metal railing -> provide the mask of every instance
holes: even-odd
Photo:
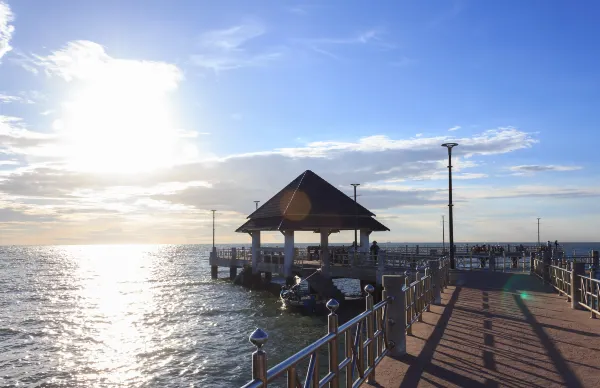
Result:
[[[530,258],[525,256],[522,252],[514,252],[510,253],[505,252],[494,255],[484,254],[471,254],[464,256],[455,256],[456,268],[463,270],[478,270],[486,268],[492,269],[498,271],[515,271],[513,270],[527,271],[530,266]]]
[[[560,266],[554,265],[549,265],[550,275],[550,284],[561,294],[565,295],[570,298],[571,294],[571,272],[567,269]]]
[[[327,386],[338,387],[342,384],[347,387],[357,387],[365,381],[374,381],[375,368],[385,356],[393,345],[388,339],[389,326],[387,318],[388,305],[393,302],[391,296],[374,305],[373,298],[374,286],[368,285],[365,287],[367,308],[364,312],[342,325],[338,325],[338,318],[336,311],[340,304],[334,299],[330,300],[326,305],[330,312],[328,316],[328,334],[270,369],[266,369],[266,354],[262,349],[268,338],[267,334],[259,328],[251,334],[250,341],[258,348],[253,354],[252,370],[253,380],[244,386],[244,388],[254,388],[265,387],[270,383],[281,377],[285,376],[287,380],[287,387],[294,388],[303,386],[313,388]],[[329,371],[324,377],[320,378],[319,351],[327,347],[329,362]],[[310,359],[303,384],[301,384],[297,366],[305,359]],[[343,341],[343,359],[338,358],[338,346]],[[340,379],[343,371],[345,375],[345,382]]]
[[[412,328],[415,323],[421,321],[423,313],[428,312],[437,295],[448,283],[449,259],[443,258],[439,260],[430,260],[433,267],[427,268],[424,277],[417,273],[413,282],[406,282],[407,277],[400,275],[384,276],[383,281],[384,289],[382,301],[374,305],[374,287],[368,284],[364,289],[366,293],[366,310],[342,325],[338,324],[337,310],[340,304],[334,299],[329,300],[326,305],[330,312],[328,316],[328,333],[313,343],[271,368],[267,370],[267,356],[263,348],[268,339],[267,333],[257,328],[250,336],[250,342],[257,348],[252,357],[252,380],[242,388],[265,388],[270,384],[285,378],[285,386],[289,388],[305,387],[318,388],[327,386],[335,388],[344,387],[357,387],[366,381],[375,384],[375,367],[391,352],[398,352],[403,355],[406,350],[405,336],[412,333]],[[327,351],[328,371],[321,373],[319,359],[320,353]],[[302,383],[299,374],[300,364],[308,359],[308,365]],[[339,357],[339,350],[343,348],[343,357]],[[398,322],[394,322],[393,316],[397,317]],[[386,279],[392,280],[386,286]],[[392,287],[388,293],[388,285]]]
[[[580,286],[580,297],[578,301],[578,305],[583,308],[591,312],[591,318],[596,318],[595,314],[596,315],[600,315],[600,280],[589,277],[578,275]]]
[[[415,274],[415,280],[410,282],[410,277],[407,273],[405,278],[406,286],[405,290],[406,296],[406,324],[407,334],[412,334],[412,326],[416,321],[422,322],[422,315],[425,311],[429,311],[430,305],[433,301],[433,297],[431,277],[429,267],[425,271],[425,276],[421,278],[421,274],[417,272]]]

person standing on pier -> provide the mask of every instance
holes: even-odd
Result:
[[[371,247],[370,248],[370,253],[373,258],[375,264],[377,264],[378,257],[378,253],[380,249],[380,247],[378,246],[376,241],[373,241],[373,243]]]

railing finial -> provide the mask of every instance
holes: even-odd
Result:
[[[364,287],[364,291],[368,293],[368,294],[372,294],[375,290],[374,286],[370,285],[372,284],[368,284]]]
[[[335,312],[339,307],[339,302],[335,299],[331,298],[326,304],[327,309],[333,314],[335,313]]]
[[[268,340],[268,335],[266,332],[259,328],[258,328],[250,335],[249,340],[254,346],[256,346],[259,351],[264,345],[265,345]]]

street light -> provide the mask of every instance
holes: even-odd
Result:
[[[448,154],[449,188],[449,205],[448,203],[449,211],[449,227],[450,261],[450,268],[455,269],[454,249],[453,226],[453,215],[452,192],[452,173],[451,156],[452,148],[459,145],[456,143],[445,143],[441,146],[448,148]]]
[[[212,214],[212,243],[213,249],[215,246],[215,214],[216,210],[211,210]]]
[[[354,247],[355,251],[356,251],[358,247],[357,240],[357,218],[358,214],[357,197],[356,191],[358,186],[361,184],[357,183],[354,183],[350,185],[352,185],[354,190],[355,211],[355,220],[354,239]]]
[[[443,245],[443,255],[445,252],[445,224],[444,215],[442,215],[442,227]]]
[[[258,207],[258,203],[261,201],[256,200],[252,202],[256,203],[255,204],[255,208],[257,209]]]
[[[540,244],[540,219],[542,218],[538,217],[537,220],[537,233],[538,243],[538,247],[542,246]]]

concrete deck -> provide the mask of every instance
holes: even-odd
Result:
[[[376,369],[376,387],[574,387],[600,387],[600,319],[590,319],[590,312],[570,309],[570,304],[535,277],[525,274],[478,272],[462,273],[456,286],[449,287],[443,295],[442,306],[432,306],[431,312],[424,314],[424,322],[415,324],[412,336],[407,336],[407,354],[399,359],[385,358]]]

